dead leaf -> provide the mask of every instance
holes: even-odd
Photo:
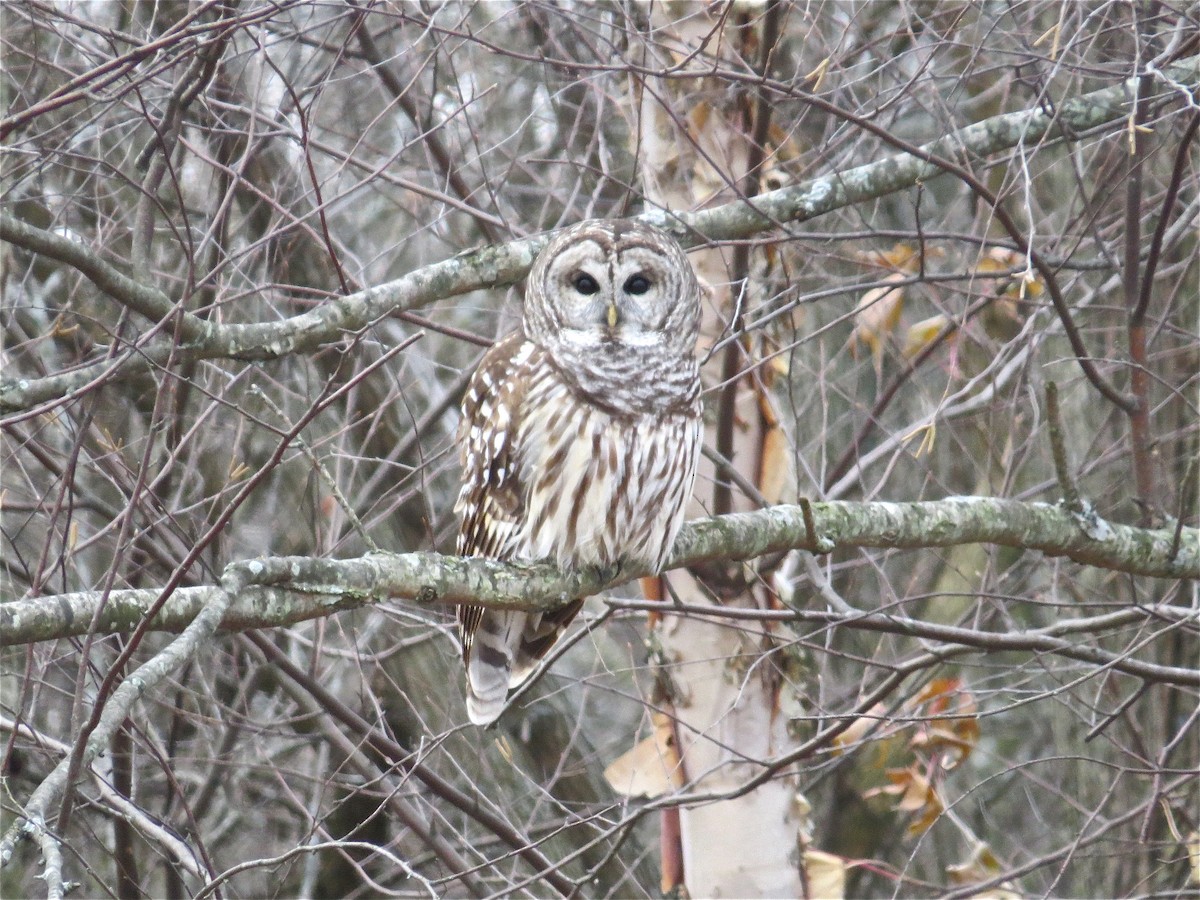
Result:
[[[874,250],[858,254],[858,258],[866,264],[885,267],[893,270],[897,273],[911,274],[919,269],[919,250],[906,242],[898,242],[886,250]]]
[[[858,303],[854,317],[855,324],[849,342],[851,354],[858,359],[860,343],[868,349],[872,356],[877,377],[881,376],[883,355],[887,340],[897,326],[903,309],[904,288],[882,286],[866,292]],[[892,273],[883,280],[893,282],[903,280],[905,276],[899,273]]]
[[[881,725],[880,718],[885,714],[886,710],[882,704],[876,704],[867,714],[857,718],[843,731],[833,738],[832,743],[838,752],[842,752],[847,748],[859,743],[870,730]]]
[[[968,885],[993,879],[1003,871],[1003,866],[986,843],[978,840],[973,848],[971,856],[962,863],[947,866],[945,870],[952,884]],[[972,895],[972,900],[1021,900],[1022,895],[1006,884]]]
[[[961,863],[952,865],[946,867],[946,872],[952,883],[957,884],[969,884],[989,880],[999,874],[1002,869],[1001,864],[987,844],[981,841],[976,843],[969,858]]]
[[[931,757],[937,756],[936,764],[944,770],[953,769],[968,756],[979,742],[980,734],[977,705],[973,695],[958,678],[938,678],[931,681],[905,705],[908,710],[915,711],[922,706],[931,720],[918,728],[910,743],[912,749],[922,751]]]
[[[670,719],[664,715],[656,713],[654,717],[654,732],[610,764],[604,771],[605,778],[614,791],[623,796],[654,798],[682,786],[683,774],[679,756],[675,745],[674,730]]]
[[[951,324],[947,316],[939,314],[921,321],[912,325],[907,329],[902,351],[904,358],[909,359],[917,355],[930,345],[947,326]]]
[[[845,883],[846,865],[842,858],[829,853],[808,849],[804,854],[804,862],[809,894],[815,900],[841,900],[845,894]]]
[[[1186,843],[1186,848],[1188,855],[1191,869],[1189,879],[1191,883],[1200,885],[1200,831],[1194,829],[1188,836]]]
[[[1006,273],[1024,269],[998,279],[993,290],[997,297],[1005,296],[1014,299],[1036,298],[1044,292],[1045,284],[1029,264],[1025,256],[1016,251],[1006,248],[993,247],[988,250],[976,265],[976,272],[981,274]]]
[[[901,769],[889,769],[886,774],[891,784],[864,792],[864,799],[882,795],[897,797],[893,807],[900,812],[918,813],[909,823],[905,833],[910,837],[918,836],[929,829],[944,812],[945,807],[933,783],[914,766]]]

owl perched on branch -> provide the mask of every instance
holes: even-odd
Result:
[[[695,353],[701,313],[698,281],[679,244],[659,229],[627,221],[585,221],[556,235],[535,260],[528,279],[521,329],[496,344],[483,358],[466,392],[458,438],[464,480],[455,508],[461,522],[459,554],[515,561],[551,561],[566,569],[592,567],[661,570],[673,546],[694,481],[701,436],[700,379]],[[540,613],[490,611],[474,605],[458,608],[469,717],[477,724],[489,724],[501,714],[509,690],[526,679],[581,608],[582,598],[556,610]]]

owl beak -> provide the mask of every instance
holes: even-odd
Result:
[[[607,309],[607,322],[610,329],[616,327],[619,321],[619,313],[615,303],[610,303]]]

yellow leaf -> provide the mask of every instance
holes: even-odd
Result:
[[[1007,273],[1023,269],[1023,272],[1000,279],[993,289],[996,296],[1022,300],[1026,298],[1038,298],[1046,289],[1040,277],[1032,270],[1025,256],[1013,250],[1005,248],[990,248],[975,266],[978,274]]]
[[[865,263],[892,269],[899,273],[911,273],[917,271],[919,267],[919,252],[915,247],[905,242],[898,242],[886,250],[870,251],[859,254],[859,258]]]
[[[945,870],[952,884],[966,885],[990,880],[1002,872],[1003,866],[986,843],[977,841],[969,858],[962,863],[947,866]],[[1004,885],[972,895],[973,900],[1020,900],[1021,895]]]
[[[937,426],[932,422],[925,425],[919,426],[902,437],[902,441],[906,445],[919,434],[921,435],[921,441],[914,454],[918,458],[927,452],[931,452],[935,443]]]
[[[757,479],[759,490],[770,505],[779,503],[790,481],[790,463],[791,457],[783,428],[771,427],[764,436]]]
[[[866,715],[858,717],[843,731],[833,738],[833,745],[839,752],[862,741],[867,732],[880,725],[880,718],[887,712],[882,704],[876,704]]]
[[[102,436],[98,442],[100,447],[106,451],[111,452],[119,452],[123,447],[123,440],[115,439],[109,430],[106,427],[102,429]]]
[[[802,81],[814,81],[810,89],[814,93],[819,91],[825,77],[831,58],[827,56],[812,70],[801,78]]]
[[[1019,291],[1021,300],[1027,297],[1036,298],[1041,296],[1045,289],[1044,283],[1040,276],[1036,275],[1032,272],[1026,272],[1023,277]]]
[[[60,314],[51,325],[50,330],[51,336],[57,338],[67,337],[79,330],[79,324],[74,324],[68,327],[64,323],[64,317]]]
[[[976,271],[985,274],[1012,270],[1023,266],[1025,261],[1022,255],[1013,250],[1006,248],[993,247],[987,250],[976,266]]]
[[[1048,29],[1033,42],[1031,46],[1038,49],[1047,39],[1052,38],[1052,48],[1050,58],[1053,61],[1056,57],[1056,52],[1059,45],[1059,40],[1061,29],[1061,21],[1053,25]]]
[[[495,739],[496,746],[502,757],[511,765],[513,761],[511,746],[510,746],[506,737],[502,735]]]
[[[909,359],[917,355],[933,342],[936,337],[950,324],[950,320],[944,315],[939,314],[921,321],[910,326],[907,330],[902,352],[905,358]]]

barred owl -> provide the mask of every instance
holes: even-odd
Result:
[[[701,315],[697,279],[680,246],[663,231],[630,221],[586,221],[557,234],[536,258],[528,279],[521,329],[496,344],[483,358],[466,392],[458,438],[464,479],[455,509],[460,519],[459,554],[513,561],[551,561],[563,568],[661,569],[673,545],[695,477],[701,433],[700,383],[695,351]],[[503,612],[463,605],[458,612],[469,716],[477,724],[489,724],[501,714],[509,689],[524,682],[580,609],[582,598],[549,613]]]

